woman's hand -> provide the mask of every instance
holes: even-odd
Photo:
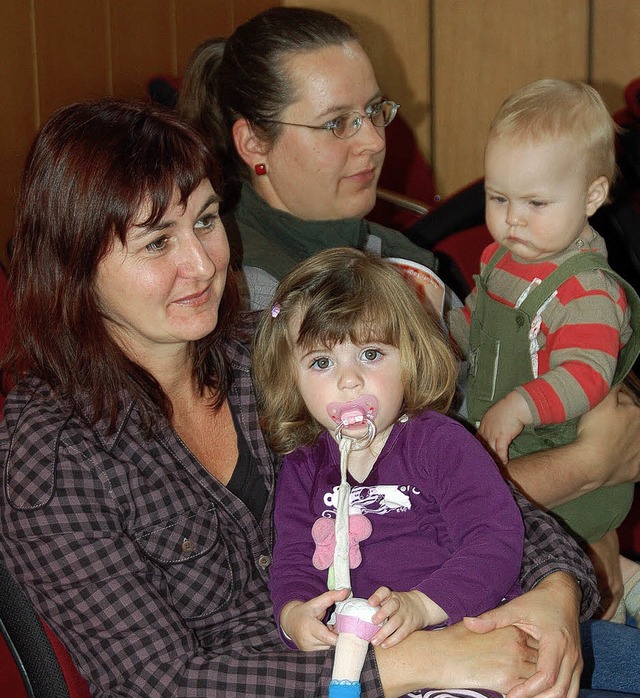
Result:
[[[291,601],[284,606],[280,614],[280,626],[284,632],[296,645],[301,651],[311,651],[326,650],[335,645],[338,635],[323,622],[328,609],[338,601],[344,600],[348,595],[349,589],[341,589],[333,591],[328,591],[306,602],[298,601]]]
[[[419,688],[448,689],[457,687],[472,688],[489,688],[505,694],[515,686],[522,684],[535,673],[538,654],[535,640],[529,635],[513,625],[481,634],[468,630],[461,622],[437,631],[416,631],[397,645],[387,649],[375,647],[376,660],[384,689],[385,697],[401,696]]]
[[[640,409],[628,393],[616,386],[600,403],[581,418],[578,425],[578,434],[576,440],[569,444],[519,457],[510,461],[506,467],[507,476],[531,500],[546,508],[554,508],[577,497],[605,486],[640,481]]]
[[[481,633],[511,625],[523,630],[538,647],[537,667],[530,678],[508,691],[507,698],[574,698],[578,695],[580,675],[583,665],[580,648],[579,621],[580,592],[572,577],[563,572],[556,572],[543,579],[536,588],[505,604],[476,618],[464,619],[465,626],[473,631]]]
[[[578,442],[584,449],[585,454],[592,454],[602,471],[600,486],[609,486],[623,483],[640,481],[640,408],[635,403],[631,395],[622,387],[618,386],[610,391],[603,401],[581,418],[578,427]]]

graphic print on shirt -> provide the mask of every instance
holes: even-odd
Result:
[[[391,512],[397,512],[408,511],[412,508],[411,495],[420,496],[420,491],[410,485],[378,485],[374,486],[356,486],[352,488],[350,499],[350,514],[369,514],[384,515]],[[331,508],[322,512],[323,517],[335,516],[335,512],[338,496],[338,485],[323,497],[324,505]]]

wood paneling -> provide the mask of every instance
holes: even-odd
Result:
[[[35,37],[41,122],[60,106],[84,99],[99,97],[112,92],[108,22],[108,0],[35,0]]]
[[[592,63],[592,80],[594,87],[599,90],[610,109],[616,110],[623,106],[623,90],[631,80],[640,77],[640,0],[594,0]]]
[[[111,57],[112,90],[115,95],[130,98],[138,98],[144,95],[147,82],[150,76],[161,73],[175,75],[177,71],[176,54],[176,36],[175,3],[171,0],[138,0],[131,2],[124,0],[113,0],[109,4],[109,29]]]
[[[12,234],[15,196],[25,156],[37,123],[36,74],[35,75],[32,5],[24,0],[14,0],[4,3],[0,25],[0,83],[2,87],[2,107],[0,111],[0,217],[2,224],[0,231],[0,260],[6,263],[6,250],[4,242]]]
[[[243,23],[256,14],[270,7],[282,4],[274,0],[239,0],[223,2],[216,0],[211,1],[201,0],[176,0],[176,10],[178,74],[182,74],[193,50],[199,44],[207,39],[228,36],[235,27]]]
[[[232,3],[233,11],[233,26],[238,26],[257,14],[271,7],[276,6],[285,5],[285,2],[278,2],[278,0],[237,0]]]
[[[230,2],[204,2],[200,0],[176,0],[177,67],[177,74],[182,74],[194,49],[205,39],[228,36],[234,29],[234,4]]]
[[[530,81],[545,77],[586,79],[588,74],[588,3],[581,0],[433,0],[434,45],[433,60],[434,103],[433,164],[440,190],[445,194],[451,193],[482,175],[484,138],[492,117],[501,103],[513,90]]]
[[[3,0],[0,6],[0,76],[3,94],[0,112],[0,209],[4,222],[0,232],[0,261],[6,262],[6,242],[13,233],[13,211],[17,187],[27,150],[38,128],[58,107],[80,100],[110,95],[144,98],[147,79],[155,74],[181,74],[192,51],[205,38],[228,35],[236,24],[278,2],[267,0]]]

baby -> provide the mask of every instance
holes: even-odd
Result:
[[[480,274],[464,308],[450,311],[448,320],[452,336],[469,361],[468,412],[482,439],[505,464],[510,457],[534,452],[573,441],[578,418],[601,401],[613,385],[625,378],[640,350],[640,301],[634,289],[608,267],[604,239],[590,226],[588,218],[607,201],[615,170],[615,125],[598,92],[583,83],[543,80],[525,86],[506,100],[491,124],[485,155],[486,222],[494,241],[482,253]],[[633,484],[600,489],[554,510],[579,537],[591,543],[617,528],[628,512],[633,498]]]

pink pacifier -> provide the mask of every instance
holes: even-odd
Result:
[[[330,417],[337,425],[335,433],[336,438],[339,442],[343,437],[343,428],[359,424],[367,425],[367,434],[361,438],[346,437],[352,440],[354,450],[360,450],[369,446],[376,434],[374,420],[378,410],[378,402],[374,395],[364,395],[354,400],[344,403],[332,402],[327,405],[327,412]]]

